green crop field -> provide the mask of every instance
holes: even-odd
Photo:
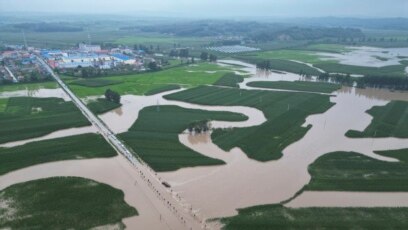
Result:
[[[238,75],[234,73],[228,73],[223,76],[217,81],[213,84],[216,85],[221,86],[225,86],[239,88],[239,83],[240,83],[244,81],[244,77],[242,75]]]
[[[169,85],[165,85],[165,86],[152,89],[145,93],[146,97],[147,96],[153,95],[161,93],[168,91],[175,90],[182,88],[178,85],[170,84]]]
[[[312,44],[304,47],[302,47],[302,49],[310,51],[325,52],[337,53],[341,53],[346,52],[351,50],[344,45],[340,44]]]
[[[314,68],[302,63],[298,63],[293,61],[280,59],[263,59],[258,57],[250,56],[244,56],[240,57],[235,57],[237,58],[244,61],[255,64],[265,60],[270,60],[270,65],[272,70],[284,71],[299,74],[301,73],[309,75],[317,76],[321,74],[318,70]]]
[[[294,60],[313,64],[323,62],[315,52],[299,50],[272,50],[274,51],[270,51],[251,53],[245,55],[241,55],[244,57],[249,56],[247,57],[252,57],[261,60],[270,60],[274,59],[289,60]]]
[[[400,162],[386,162],[367,157],[358,153],[348,152],[336,152],[327,154],[321,157],[315,162],[309,166],[309,171],[312,177],[311,182],[306,186],[306,190],[346,191],[408,191],[408,149],[401,149],[403,150],[376,152],[378,154],[393,158],[400,160]]]
[[[408,228],[408,208],[301,208],[297,209],[293,208],[288,208],[281,205],[265,205],[242,209],[238,210],[239,214],[235,216],[221,219],[225,225],[222,229],[245,230],[250,230],[254,229],[265,230],[269,229],[290,230],[298,229],[301,230],[313,230],[317,229],[324,230],[359,229],[371,230],[374,229],[404,229]]]
[[[331,93],[341,88],[341,85],[321,82],[317,82],[297,81],[293,82],[283,81],[272,82],[264,81],[261,81],[257,82],[250,82],[246,85],[253,87],[263,88],[278,89],[288,90],[303,91],[308,92],[327,93]]]
[[[58,88],[58,84],[55,82],[53,82],[49,81],[51,82],[33,83],[22,83],[7,85],[0,85],[0,92],[7,92],[21,90],[30,90],[47,89],[54,89]]]
[[[384,106],[376,106],[367,111],[367,113],[374,117],[370,125],[362,132],[354,130],[349,130],[346,134],[347,137],[389,137],[408,138],[408,102],[404,101],[393,101]]]
[[[229,150],[235,147],[240,147],[250,158],[262,161],[274,160],[279,159],[282,155],[281,151],[287,146],[303,137],[310,127],[301,127],[307,117],[312,114],[323,113],[333,105],[330,101],[328,95],[323,95],[304,93],[282,92],[278,92],[255,90],[246,90],[230,88],[223,88],[207,86],[202,86],[165,96],[166,99],[185,101],[198,104],[211,105],[238,106],[247,106],[256,108],[263,111],[268,121],[259,126],[244,128],[236,128],[229,130],[215,130],[212,135],[213,141],[224,150]]]
[[[178,37],[162,35],[146,35],[144,36],[129,36],[120,38],[115,41],[115,43],[124,45],[128,45],[141,44],[149,46],[152,45],[155,49],[157,45],[161,48],[173,48],[175,44],[180,44],[185,47],[200,47],[204,45],[208,45],[212,40],[208,38],[194,37]]]
[[[210,120],[237,121],[242,121],[247,119],[245,115],[226,112],[215,112],[200,110],[185,109],[177,106],[153,106],[142,109],[137,120],[129,130],[119,136],[146,162],[156,171],[170,171],[179,169],[184,167],[188,167],[210,165],[219,165],[225,163],[219,160],[206,157],[186,147],[179,142],[178,135],[189,127],[187,126],[195,121]]]
[[[14,141],[32,138],[42,136],[58,130],[89,125],[89,122],[75,106],[72,102],[66,102],[62,99],[58,98],[42,98],[20,97],[16,97],[14,98],[9,98],[5,111],[0,114],[0,143],[4,143]]]
[[[5,110],[7,106],[8,100],[8,98],[3,98],[5,99],[0,98],[0,113],[3,113]]]
[[[71,82],[71,84],[76,85],[90,87],[100,87],[113,85],[123,83],[119,81],[110,80],[106,79],[85,79],[83,80],[79,80]]]
[[[117,92],[123,95],[126,94],[131,94],[142,95],[151,90],[169,85],[170,84],[174,85],[175,84],[185,87],[192,87],[207,84],[212,84],[222,77],[225,73],[230,72],[230,69],[226,67],[222,67],[212,63],[197,63],[199,64],[170,68],[162,71],[120,76],[104,77],[102,78],[105,80],[121,81],[122,83],[114,85],[101,87],[86,87],[73,84],[70,80],[66,81],[70,87],[78,96],[83,97],[97,95],[103,95],[108,88]],[[206,71],[216,71],[215,73]]]
[[[38,164],[56,161],[75,159],[111,157],[115,156],[116,152],[111,147],[100,135],[94,134],[81,134],[83,135],[72,136],[35,142],[27,143],[27,144],[10,148],[0,148],[0,175],[19,169]]]
[[[121,104],[116,103],[111,101],[109,101],[103,98],[98,98],[96,101],[92,101],[86,105],[94,114],[102,114],[117,108],[121,107]]]
[[[86,179],[73,177],[60,177],[31,181],[14,185],[0,191],[0,199],[3,203],[0,207],[0,229],[90,229],[96,227],[111,225],[116,225],[116,229],[122,229],[124,226],[122,219],[133,216],[138,215],[137,210],[127,204],[124,200],[124,193],[105,184],[98,183],[94,181]]]
[[[314,66],[324,70],[325,71],[330,73],[334,73],[357,74],[362,75],[385,76],[395,76],[402,77],[406,76],[405,70],[406,66],[402,64],[400,65],[396,65],[381,67],[372,67],[358,66],[341,64],[337,63],[332,63],[324,62],[322,63],[318,63],[314,65]]]

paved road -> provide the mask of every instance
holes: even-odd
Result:
[[[68,94],[72,101],[92,124],[99,129],[100,132],[103,136],[112,146],[117,152],[121,154],[138,170],[140,183],[137,184],[142,187],[142,189],[160,214],[158,221],[165,221],[169,229],[179,230],[180,229],[208,229],[209,227],[201,220],[193,214],[191,210],[180,203],[177,195],[173,194],[171,190],[165,187],[152,169],[140,159],[135,157],[129,148],[124,145],[106,125],[91,112],[86,106],[68,87],[52,69],[47,64],[43,59],[37,56],[38,60],[57,82],[64,91]],[[136,197],[139,194],[135,194]]]
[[[13,79],[13,82],[17,83],[18,82],[17,78],[16,78],[11,70],[6,66],[4,66],[6,70]]]

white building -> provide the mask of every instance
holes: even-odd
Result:
[[[101,51],[101,46],[99,45],[89,45],[84,43],[80,43],[79,46],[79,50],[85,52],[97,52]]]

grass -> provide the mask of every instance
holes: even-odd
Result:
[[[321,74],[318,70],[314,68],[302,63],[298,63],[290,60],[274,59],[265,59],[257,57],[253,57],[245,56],[243,57],[237,57],[237,58],[251,63],[256,64],[264,60],[270,60],[271,64],[271,69],[273,70],[284,71],[299,74],[301,73],[314,76],[317,76]]]
[[[116,103],[111,101],[109,101],[104,98],[99,98],[95,101],[93,101],[87,104],[87,107],[95,114],[102,114],[117,108],[121,107],[121,104]]]
[[[306,190],[343,191],[366,191],[375,192],[384,191],[389,192],[404,191],[408,191],[408,149],[378,152],[375,153],[397,159],[401,162],[386,162],[367,157],[361,154],[352,152],[336,152],[327,154],[321,157],[315,162],[309,166],[309,171],[312,177],[310,183],[306,186]]]
[[[239,88],[239,83],[243,82],[244,81],[244,77],[242,75],[238,75],[234,73],[228,73],[223,76],[217,81],[213,84],[219,86],[225,86],[230,87]]]
[[[276,59],[285,60],[294,60],[313,64],[315,63],[319,63],[322,61],[319,57],[315,52],[299,50],[288,50],[282,49],[284,50],[278,50],[259,52],[251,53],[244,56],[252,56],[262,60],[272,60]]]
[[[396,65],[381,67],[372,67],[358,66],[341,64],[337,63],[323,62],[324,63],[319,63],[314,65],[314,66],[322,69],[327,72],[331,73],[335,73],[356,74],[363,75],[384,76],[392,76],[405,77],[405,66],[403,65]]]
[[[0,143],[4,143],[42,136],[58,130],[89,125],[89,122],[75,106],[72,102],[66,102],[62,99],[58,98],[42,98],[20,97],[9,98],[5,111],[0,114]]]
[[[6,85],[0,85],[0,92],[6,92],[22,90],[30,90],[47,89],[54,89],[58,88],[58,84],[55,82],[53,82],[49,81],[51,82],[32,83],[27,83],[19,84],[21,83],[16,84]]]
[[[5,110],[7,106],[8,100],[8,98],[2,99],[0,97],[0,113],[3,113]]]
[[[114,85],[122,83],[119,81],[110,80],[106,79],[85,79],[83,80],[79,80],[71,82],[71,84],[82,86],[91,87],[100,87]]]
[[[354,130],[349,130],[346,134],[347,137],[351,137],[355,138],[360,137],[387,137],[408,138],[408,102],[404,101],[392,101],[384,106],[376,106],[367,111],[367,113],[374,117],[370,125],[362,132]]]
[[[276,89],[289,90],[301,91],[310,92],[327,93],[331,93],[341,88],[341,85],[321,82],[317,82],[297,81],[293,82],[283,81],[272,82],[264,81],[260,81],[256,82],[250,82],[246,85],[253,87],[264,88]]]
[[[323,230],[358,229],[404,229],[408,228],[408,208],[297,208],[288,208],[281,205],[265,205],[242,209],[238,210],[239,214],[233,217],[225,218],[221,220],[225,225],[223,229],[246,230],[259,229],[257,230],[276,229],[282,230],[287,229],[308,229],[312,230],[319,229]]]
[[[73,177],[58,177],[56,178],[43,179],[17,184],[0,191],[0,197],[2,201],[2,206],[0,206],[0,228],[5,229],[90,229],[96,227],[110,225],[120,226],[121,230],[124,226],[121,219],[137,215],[137,210],[127,204],[124,200],[124,193],[105,184],[98,183],[94,181],[86,179]],[[4,202],[7,206],[3,206]]]
[[[324,52],[339,53],[346,52],[351,50],[344,45],[340,44],[310,44],[312,45],[308,45],[302,49],[310,51]]]
[[[117,92],[123,95],[128,94],[143,95],[151,90],[169,85],[180,85],[184,87],[194,87],[199,85],[212,84],[222,77],[226,72],[230,72],[229,67],[222,67],[212,63],[200,63],[193,65],[176,67],[155,72],[144,73],[132,75],[105,77],[102,78],[105,80],[121,81],[122,83],[114,85],[99,87],[87,87],[75,85],[69,80],[66,81],[74,92],[78,97],[83,97],[99,95],[103,95],[108,88]],[[214,73],[209,73],[205,71],[217,71]],[[94,79],[100,79],[99,77]]]
[[[181,87],[179,85],[169,84],[171,85],[167,85],[160,87],[152,89],[145,93],[146,96],[149,96],[161,93],[168,91],[180,89]]]
[[[248,119],[241,114],[237,114],[228,112],[214,112],[199,110],[186,109],[176,106],[153,106],[142,109],[137,120],[128,131],[120,136],[126,143],[136,151],[138,155],[156,171],[173,171],[185,167],[189,167],[209,165],[216,165],[225,164],[222,161],[204,156],[188,148],[180,143],[178,139],[178,135],[188,128],[188,125],[197,121],[208,120],[241,121]]]
[[[178,37],[163,35],[144,35],[140,36],[128,36],[117,39],[114,43],[125,45],[131,45],[138,44],[149,45],[147,46],[153,45],[155,49],[157,45],[161,48],[173,48],[175,44],[180,44],[185,47],[200,47],[204,45],[208,45],[212,40],[208,38],[194,37]]]
[[[218,129],[213,132],[212,137],[213,141],[224,150],[228,151],[235,147],[239,147],[251,158],[260,161],[266,161],[279,159],[282,155],[282,150],[289,145],[303,137],[310,127],[301,127],[307,117],[310,115],[324,112],[334,104],[330,102],[328,95],[323,95],[303,93],[283,92],[277,92],[257,90],[247,90],[206,86],[202,86],[165,96],[166,99],[185,101],[192,103],[205,105],[246,106],[256,108],[262,111],[267,119],[267,121],[261,125],[247,128],[236,128],[225,130]]]
[[[107,157],[112,157],[116,155],[116,153],[104,139],[102,136],[95,134],[81,134],[83,135],[72,136],[35,142],[27,143],[27,144],[10,148],[0,148],[0,175],[2,175],[12,171],[38,164],[57,161],[76,159],[83,159]]]

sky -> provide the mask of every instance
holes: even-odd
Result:
[[[135,14],[158,16],[214,17],[321,17],[331,16],[340,17],[408,17],[408,0],[0,0],[0,12],[40,12],[94,14]]]

